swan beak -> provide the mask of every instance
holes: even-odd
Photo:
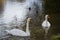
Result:
[[[32,23],[32,19],[30,19],[30,23]]]
[[[47,17],[50,18],[50,16]]]

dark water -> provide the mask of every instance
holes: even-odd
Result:
[[[50,14],[51,18],[51,21],[50,19],[52,26],[51,28],[53,29],[51,30],[53,34],[59,34],[60,33],[59,29],[60,31],[60,17],[59,19],[60,15],[60,14],[56,13],[57,14]]]

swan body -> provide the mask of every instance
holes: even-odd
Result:
[[[19,29],[13,29],[11,30],[6,30],[8,33],[9,34],[17,36],[27,36],[29,35],[25,32]]]
[[[31,18],[28,18],[27,21],[26,32],[25,32],[22,30],[18,29],[6,30],[7,33],[15,36],[30,36],[29,26],[29,22]]]
[[[43,29],[47,29],[45,28],[49,29],[51,25],[49,21],[48,20],[48,14],[47,16],[46,14],[45,19],[42,23],[42,24]]]

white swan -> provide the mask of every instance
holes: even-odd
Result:
[[[47,30],[46,29],[48,30],[49,29],[51,25],[49,21],[48,20],[48,15],[45,15],[45,19],[42,23],[42,24],[43,29]]]
[[[26,32],[25,32],[22,30],[18,29],[6,30],[7,33],[12,35],[15,36],[30,36],[29,26],[29,22],[31,18],[28,18],[27,21]]]

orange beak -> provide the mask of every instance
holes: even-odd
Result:
[[[50,18],[50,16],[47,17]]]
[[[32,23],[32,19],[30,19],[30,23]]]

